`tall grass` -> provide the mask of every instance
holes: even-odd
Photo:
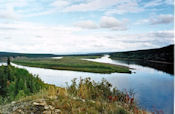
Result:
[[[136,105],[136,103],[134,99],[134,94],[135,94],[133,90],[127,91],[121,91],[115,88],[112,88],[112,84],[107,81],[108,80],[102,79],[102,81],[97,83],[98,82],[93,81],[92,82],[90,78],[81,79],[80,77],[80,80],[79,85],[76,80],[77,79],[73,79],[72,82],[73,83],[69,86],[67,86],[67,90],[69,94],[75,97],[77,97],[81,99],[88,100],[99,101],[100,103],[104,102],[113,103],[117,103],[122,105],[123,106],[127,106],[125,107],[129,110],[134,110],[132,109],[137,108]]]

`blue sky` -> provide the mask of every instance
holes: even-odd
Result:
[[[81,53],[98,52],[117,51],[121,51],[143,49],[160,47],[174,43],[173,33],[174,19],[174,9],[173,0],[36,0],[1,0],[0,3],[0,51],[20,52],[27,53],[53,53],[62,54]]]

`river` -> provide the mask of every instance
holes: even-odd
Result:
[[[165,114],[173,114],[174,102],[174,76],[171,74],[158,70],[154,68],[144,66],[133,61],[131,62],[118,60],[114,60],[110,59],[108,55],[106,55],[101,58],[95,59],[86,59],[86,60],[99,62],[103,62],[107,63],[124,65],[129,67],[132,68],[132,74],[120,73],[103,74],[95,73],[79,72],[75,71],[57,70],[47,69],[41,68],[29,67],[18,65],[13,64],[13,65],[18,67],[27,69],[30,73],[34,74],[38,74],[41,79],[45,82],[50,84],[54,84],[57,86],[66,87],[66,81],[69,85],[70,84],[72,79],[75,78],[79,79],[81,77],[83,78],[87,77],[91,77],[91,79],[97,82],[102,80],[103,77],[113,85],[113,87],[116,87],[121,90],[127,90],[134,89],[135,95],[135,97],[137,101],[139,106],[144,109],[151,111],[155,109],[159,110],[163,110]]]

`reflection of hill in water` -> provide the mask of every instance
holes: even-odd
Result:
[[[165,72],[170,74],[174,74],[174,64],[166,63],[159,63],[147,61],[139,60],[120,60],[120,62],[124,63],[130,65],[128,64],[133,64],[140,65],[148,67],[153,68],[157,70]]]

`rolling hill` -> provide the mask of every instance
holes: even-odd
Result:
[[[139,50],[133,51],[119,52],[115,52],[110,54],[110,57],[113,59],[121,59],[136,60],[145,60],[150,61],[161,62],[174,63],[174,45],[168,45],[168,46],[160,48],[155,49]]]

